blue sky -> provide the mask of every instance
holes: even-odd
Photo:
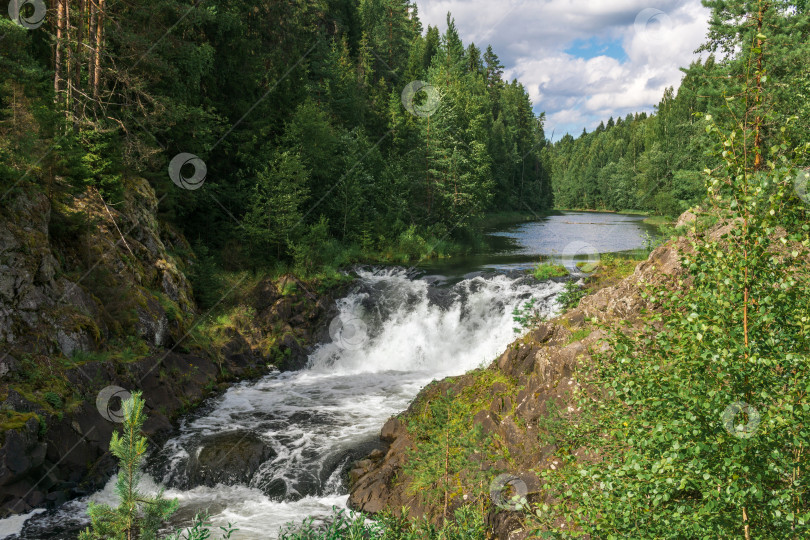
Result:
[[[538,112],[546,111],[546,132],[556,140],[566,133],[577,135],[586,127],[591,132],[602,120],[641,111],[651,112],[668,86],[678,87],[683,74],[679,69],[697,58],[694,50],[704,41],[709,13],[698,0],[662,0],[654,3],[646,0],[416,0],[422,22],[446,30],[446,12],[451,12],[466,45],[472,41],[482,49],[491,43],[505,66],[505,77],[518,79],[527,89]]]

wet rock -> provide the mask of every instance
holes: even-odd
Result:
[[[303,348],[293,333],[286,333],[279,342],[278,347],[282,357],[279,367],[282,371],[299,370],[306,367],[308,356],[307,350]]]
[[[0,449],[0,486],[16,482],[24,477],[33,470],[39,468],[44,461],[46,450],[46,445],[38,441],[38,435],[39,424],[36,418],[30,418],[21,429],[10,430],[5,433],[5,440],[3,445]]]
[[[14,357],[9,354],[4,355],[0,353],[0,379],[4,378],[7,375],[15,373],[19,368],[19,363]]]
[[[405,432],[405,427],[399,418],[393,417],[388,420],[381,429],[380,440],[389,444]]]
[[[281,478],[276,478],[268,482],[262,484],[260,488],[265,495],[274,500],[284,500],[288,492],[287,484]]]
[[[247,484],[262,464],[276,456],[276,452],[259,437],[251,432],[241,431],[235,431],[209,436],[202,440],[191,456],[187,468],[187,477],[188,487],[193,487],[201,485],[212,487],[220,483],[225,484]]]

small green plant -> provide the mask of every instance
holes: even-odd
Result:
[[[539,313],[539,309],[535,308],[536,299],[531,299],[524,303],[514,308],[512,313],[514,322],[518,325],[512,329],[517,333],[519,333],[529,328],[531,328],[544,321],[545,317]]]
[[[206,512],[195,515],[191,528],[184,531],[176,531],[173,536],[169,536],[167,540],[209,540],[211,537],[211,525],[209,516]],[[221,539],[225,540],[230,539],[233,533],[239,530],[230,523],[226,526],[220,526],[219,528],[222,532]]]
[[[410,519],[405,508],[398,517],[388,511],[376,516],[372,522],[364,514],[351,514],[342,509],[333,508],[333,514],[325,519],[317,521],[313,518],[307,518],[300,524],[289,523],[281,530],[280,540],[333,540],[356,539],[401,540],[482,540],[487,537],[482,515],[467,505],[456,510],[452,518],[439,527],[424,520]]]
[[[44,394],[44,398],[46,402],[50,404],[54,409],[61,410],[63,407],[63,402],[60,396],[54,392],[49,391]]]
[[[165,500],[160,491],[154,498],[137,491],[141,476],[140,465],[147,450],[147,440],[140,433],[146,419],[143,410],[145,404],[140,392],[136,392],[122,404],[124,420],[121,433],[114,431],[110,444],[110,452],[119,459],[120,466],[115,490],[121,502],[117,507],[90,502],[88,511],[92,525],[80,534],[79,540],[132,540],[132,538],[156,538],[159,528],[177,509],[179,503],[175,500]]]
[[[592,328],[582,328],[577,330],[572,331],[571,337],[569,335],[568,342],[569,344],[578,341],[580,341],[588,337],[592,332]]]
[[[563,277],[568,275],[568,270],[563,266],[550,263],[540,263],[532,272],[535,278],[542,281],[557,277]]]
[[[557,296],[557,300],[563,310],[567,310],[577,306],[582,298],[588,294],[586,289],[578,285],[577,282],[571,281],[566,281],[564,290]]]

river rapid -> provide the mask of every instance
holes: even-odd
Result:
[[[155,492],[160,484],[166,487],[165,496],[179,499],[180,509],[170,523],[174,528],[186,525],[197,511],[209,511],[214,526],[236,523],[235,539],[275,539],[285,524],[330,514],[333,507],[344,508],[347,500],[346,472],[351,463],[378,447],[379,430],[388,418],[406,409],[419,390],[432,381],[488,365],[517,337],[512,311],[532,298],[543,315],[552,316],[559,310],[556,299],[564,284],[553,281],[539,282],[522,272],[542,258],[555,258],[573,242],[586,243],[599,253],[618,252],[642,247],[650,230],[637,217],[612,214],[568,213],[521,225],[491,232],[492,251],[463,259],[434,263],[415,269],[393,268],[356,268],[357,281],[338,305],[338,314],[330,326],[330,338],[313,349],[306,368],[295,372],[272,372],[257,380],[239,383],[183,419],[176,435],[150,455],[141,490]],[[231,432],[258,440],[270,449],[267,457],[248,478],[209,486],[189,484],[189,468],[209,437]],[[58,509],[34,514],[23,525],[23,517],[0,521],[0,537],[27,539],[71,539],[87,524],[86,511],[89,500],[115,504],[114,477],[103,490],[89,497],[69,502]]]

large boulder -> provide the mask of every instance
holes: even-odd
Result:
[[[238,430],[209,436],[201,441],[194,452],[190,456],[187,468],[188,487],[203,485],[211,487],[220,484],[247,484],[263,463],[276,457],[276,452],[259,437],[251,432]]]

